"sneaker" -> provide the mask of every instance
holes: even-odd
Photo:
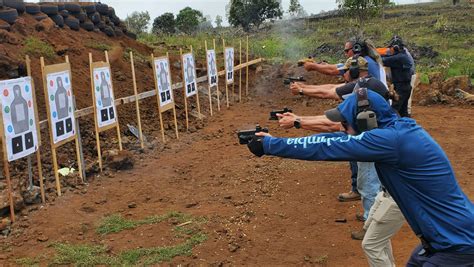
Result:
[[[361,199],[361,198],[360,194],[352,191],[351,191],[347,193],[342,193],[338,195],[338,200],[341,202],[357,201]]]
[[[355,231],[351,232],[351,238],[355,240],[363,240],[365,235],[366,231],[367,230],[363,229],[359,231]]]
[[[363,215],[364,214],[356,213],[356,217],[355,215],[357,221],[363,222],[367,221],[366,220]]]

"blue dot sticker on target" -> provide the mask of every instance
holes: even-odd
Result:
[[[7,129],[9,133],[12,133],[13,131],[13,129],[12,125],[8,125]]]

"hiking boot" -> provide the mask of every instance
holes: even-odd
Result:
[[[340,202],[344,202],[355,201],[362,199],[361,198],[360,194],[352,191],[351,191],[347,193],[342,193],[338,195],[338,199]]]
[[[356,213],[355,218],[356,216],[356,220],[361,222],[365,222],[366,220],[363,215],[364,214]]]
[[[351,232],[351,238],[355,240],[363,240],[365,235],[366,231],[367,230],[363,229],[359,231],[355,231]]]

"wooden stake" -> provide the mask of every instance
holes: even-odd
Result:
[[[135,97],[135,103],[136,109],[137,121],[139,133],[140,146],[143,150],[144,144],[142,130],[140,112],[139,101],[138,96],[138,92],[136,80],[136,76],[135,72],[134,63],[133,53],[131,50],[130,53],[131,66],[132,72],[133,86]],[[153,61],[152,64],[153,66]],[[161,117],[161,112],[160,115]]]
[[[79,132],[79,125],[78,120],[76,117],[75,119],[76,133],[75,137],[76,153],[78,163],[78,167],[80,175],[82,182],[84,182],[84,177],[82,169],[82,158],[81,153],[82,149],[81,148],[82,144],[79,142],[77,133]],[[69,58],[67,54],[65,57],[65,59],[66,63],[70,64]],[[70,79],[71,85],[72,83],[72,71],[70,72],[71,76]],[[75,103],[74,104],[74,113],[76,109]],[[71,93],[73,96],[73,93],[71,89]]]
[[[182,73],[183,77],[182,81],[183,85],[183,89],[184,99],[185,108],[186,126],[186,130],[190,129],[189,128],[189,124],[188,113],[187,105],[186,88],[185,73],[183,57],[182,58],[183,54],[181,47],[180,49],[180,56]]]
[[[227,75],[227,66],[226,62],[225,45],[225,39],[223,39],[223,57],[225,69],[224,79],[225,83],[226,101],[226,105],[228,109],[229,107],[229,101],[228,92]]]
[[[208,48],[207,45],[207,40],[205,40],[205,50],[206,62],[206,66],[208,77],[208,87],[209,103],[210,115],[213,116],[212,101],[211,91],[211,87],[209,82],[210,78],[209,71],[209,61],[207,55]]]
[[[115,115],[116,123],[116,129],[119,147],[120,152],[121,151],[123,150],[122,143],[120,128],[118,112],[118,108],[114,105],[116,104],[114,102],[113,105],[115,108],[117,112],[116,117]],[[109,66],[109,71],[112,72],[108,54],[108,51],[105,51],[105,53],[106,61]],[[112,73],[109,74],[111,74],[110,81],[112,86],[111,87],[112,95],[114,96],[114,100],[115,102],[114,85],[113,87]]]
[[[96,101],[94,84],[93,69],[93,60],[92,55],[93,54],[89,53],[90,74],[91,86],[91,90],[93,101],[94,122],[96,142],[97,151],[99,166],[100,172],[104,171],[103,170],[101,152],[100,135],[100,131],[98,126],[97,117]]]
[[[32,93],[33,103],[35,111],[35,115],[37,134],[37,144],[38,148],[36,152],[36,156],[38,167],[38,174],[39,178],[40,188],[42,203],[45,203],[45,195],[43,179],[42,165],[41,158],[41,151],[40,153],[41,145],[41,131],[39,123],[38,112],[36,100],[35,89],[36,91],[35,86],[33,78],[31,79],[32,85]],[[31,61],[28,55],[26,55],[26,60],[25,58],[27,69],[27,75],[32,78],[31,65]]]
[[[201,121],[203,117],[201,113],[200,106],[199,93],[197,81],[196,82],[196,98],[198,113],[198,117]],[[195,79],[197,79],[196,66],[196,60],[194,56],[194,54],[193,56],[194,62],[194,75]],[[193,53],[193,48],[192,44],[190,47],[190,51],[192,55]]]
[[[242,78],[242,68],[240,68],[239,71],[239,102],[243,101],[242,100],[241,86],[242,86],[241,80]],[[240,38],[239,43],[239,51],[240,49],[239,56],[239,65],[242,65],[242,42]]]
[[[58,197],[59,196],[61,196],[61,187],[59,177],[57,161],[56,148],[54,144],[53,135],[52,131],[50,134],[50,140],[51,150],[53,161],[53,170],[55,177],[56,189]],[[44,89],[45,100],[47,111],[48,109],[48,114],[50,114],[49,108],[49,104],[47,84],[46,75],[44,70],[45,66],[44,58],[42,57],[41,56],[40,61],[42,74]],[[51,120],[52,119],[48,118],[48,122],[50,131],[54,129],[53,128],[51,124]]]
[[[249,58],[249,38],[247,34],[246,41],[246,97],[248,94],[249,78],[249,64],[248,66]]]
[[[0,124],[1,135],[0,139],[3,144],[3,168],[4,170],[7,183],[8,196],[9,200],[10,212],[10,218],[12,223],[15,222],[15,214],[14,207],[13,194],[13,190],[11,182],[11,178],[9,169],[9,165],[6,147],[7,145],[4,136],[5,136],[4,131],[5,131],[3,125],[3,118],[4,117],[0,116]]]
[[[177,121],[176,108],[175,99],[174,95],[173,90],[174,89],[170,88],[171,92],[170,93],[172,94],[173,98],[173,107],[172,105],[174,119],[175,129],[176,138],[179,139],[178,128]],[[170,86],[172,87],[171,69],[171,66],[170,69]],[[169,52],[166,52],[166,56],[168,59],[168,63],[170,63],[169,54]]]
[[[221,110],[220,105],[220,98],[219,81],[219,76],[218,72],[219,72],[218,68],[217,59],[216,42],[215,38],[214,40],[213,38],[213,47],[215,52],[216,58],[216,72],[217,70],[216,79],[217,79],[216,84],[217,99],[217,103],[218,111],[220,111]]]

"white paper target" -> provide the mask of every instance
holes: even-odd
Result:
[[[194,58],[192,53],[188,53],[183,55],[183,60],[185,83],[186,91],[185,89],[186,95],[186,97],[189,97],[195,95],[197,91],[196,75],[195,64]]]
[[[70,76],[71,78],[70,72],[67,70],[58,72],[47,74],[47,82],[48,96],[50,111],[50,118],[52,127],[53,141],[55,144],[60,142],[75,135],[75,122],[72,92],[71,81]]]
[[[32,91],[31,77],[24,78],[14,79],[10,80],[0,81],[0,87],[2,91],[1,99],[2,115],[3,119],[4,135],[8,161],[13,161],[29,155],[35,152],[38,147],[37,131],[36,126],[36,121]]]
[[[207,50],[207,61],[208,79],[209,85],[210,87],[217,86],[218,79],[216,78],[218,77],[217,73],[216,54],[214,50]]]
[[[232,84],[234,80],[234,48],[226,48],[225,51],[225,62],[226,76],[226,80],[227,84]]]
[[[168,58],[160,58],[154,60],[155,68],[156,74],[155,72],[156,79],[158,86],[158,90],[160,103],[160,107],[166,106],[168,104],[173,102],[173,96],[171,88],[171,79],[169,62]]]
[[[107,126],[116,122],[117,121],[116,117],[117,117],[116,109],[114,101],[114,97],[111,76],[111,72],[109,67],[101,67],[99,68],[95,68],[93,69],[95,101],[96,113],[97,117],[98,127],[101,128]]]

